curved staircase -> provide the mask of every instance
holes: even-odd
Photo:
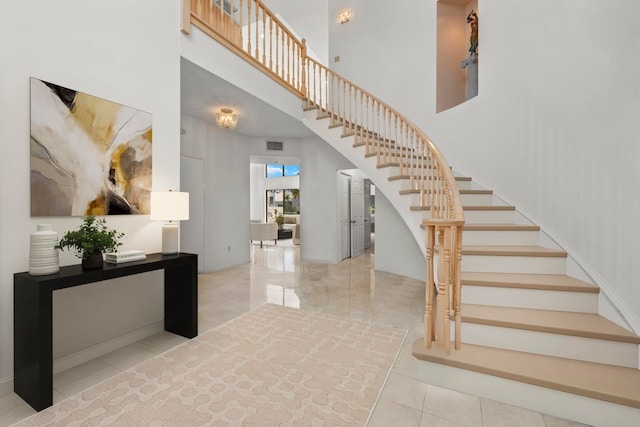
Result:
[[[413,355],[419,359],[491,375],[640,409],[640,372],[638,368],[640,337],[598,314],[599,287],[566,274],[567,252],[539,245],[540,227],[536,225],[516,223],[516,207],[502,204],[489,190],[476,186],[470,178],[456,176],[466,221],[464,226],[462,254],[462,348],[449,354],[439,347],[426,348],[423,339],[416,340],[412,346]],[[400,175],[395,164],[377,164],[376,153],[366,156],[357,149],[363,146],[354,135],[345,135],[342,129],[330,125],[327,117],[317,114],[317,107],[306,110],[304,123],[349,159],[369,177],[395,205],[405,207],[405,215],[401,215],[413,231],[424,227],[420,225],[430,208],[417,205],[419,191],[408,188],[409,176]]]
[[[449,328],[463,346],[449,354],[447,345],[431,346],[429,337],[449,335],[447,329],[434,330],[433,303],[427,297],[425,337],[413,342],[412,353],[419,359],[542,387],[627,407],[640,418],[640,337],[599,315],[599,287],[567,275],[567,253],[559,248],[540,245],[540,227],[518,220],[515,207],[506,205],[489,190],[478,185],[468,177],[454,176],[435,148],[423,147],[432,143],[421,132],[383,103],[306,56],[305,41],[281,42],[293,47],[292,58],[300,62],[300,67],[278,65],[278,41],[275,50],[276,64],[272,64],[273,55],[263,40],[261,45],[256,32],[253,53],[250,27],[248,43],[236,35],[235,39],[216,29],[220,24],[227,32],[231,27],[217,6],[208,6],[201,0],[191,0],[191,22],[261,69],[304,101],[303,123],[350,160],[380,189],[395,207],[423,251],[428,264],[438,258],[440,279],[430,267],[427,282],[438,285],[440,302],[451,301],[441,313],[448,321],[438,320],[438,328]],[[438,246],[423,245],[426,230],[441,227],[443,219],[449,219],[452,232],[439,241],[448,243],[443,257]],[[262,2],[256,2],[255,17],[246,20],[264,28],[278,28],[279,23],[271,12],[258,10]],[[427,296],[433,293],[433,286],[428,286]],[[463,212],[456,212],[459,203]]]

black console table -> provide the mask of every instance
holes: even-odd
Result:
[[[184,253],[174,255],[149,254],[145,260],[116,264],[105,263],[102,269],[82,270],[80,265],[62,267],[58,273],[42,276],[31,276],[26,272],[14,274],[14,391],[35,409],[39,411],[52,405],[53,382],[52,337],[52,293],[56,290],[157,270],[164,269],[164,330],[189,338],[197,337],[197,326],[198,305],[197,294],[197,255]]]

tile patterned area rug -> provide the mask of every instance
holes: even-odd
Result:
[[[41,426],[107,425],[128,426],[168,425],[317,426],[360,426],[365,425],[406,335],[405,331],[302,310],[268,304],[228,322],[49,408],[21,422],[17,426]]]

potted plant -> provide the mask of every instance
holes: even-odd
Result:
[[[103,264],[103,253],[114,252],[123,244],[118,241],[124,236],[124,233],[109,229],[106,225],[106,219],[97,219],[92,215],[84,217],[83,221],[78,230],[70,231],[66,232],[60,241],[56,246],[57,249],[63,250],[66,248],[75,250],[77,257],[82,258],[82,269],[101,268]]]
[[[278,215],[275,217],[275,221],[278,225],[278,228],[282,229],[284,222],[284,216],[280,215]]]

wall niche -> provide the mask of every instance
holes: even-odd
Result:
[[[478,46],[478,0],[438,0],[437,7],[437,69],[436,112],[441,112],[460,104],[476,96],[478,92]],[[475,25],[475,30],[472,37],[472,29]]]

